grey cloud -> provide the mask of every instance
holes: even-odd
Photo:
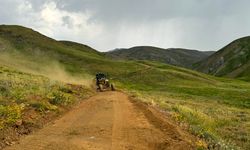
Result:
[[[235,39],[250,34],[250,9],[248,8],[250,5],[250,0],[159,0],[80,0],[9,0],[0,2],[0,23],[15,24],[19,24],[34,28],[37,30],[52,32],[50,35],[57,35],[53,38],[73,40],[84,43],[101,50],[106,50],[113,49],[117,47],[128,47],[138,45],[150,45],[168,48],[169,47],[180,47],[204,50],[217,50]],[[38,15],[43,9],[45,3],[54,2],[58,10],[67,12],[67,15],[63,17],[61,27],[54,27],[53,24],[46,26],[48,23],[40,19]],[[18,6],[25,1],[32,3],[32,15],[27,14],[16,11]],[[86,17],[81,19],[81,15],[74,15],[73,19],[70,13],[81,14]],[[67,33],[56,31],[59,29],[67,28]],[[84,36],[78,36],[84,34]]]
[[[83,1],[75,0],[58,0],[57,2],[58,6],[62,9],[66,9],[70,11],[82,11],[84,12],[89,11],[94,12],[93,19],[99,19],[105,22],[108,21],[115,22],[113,21],[127,20],[131,20],[135,21],[139,20],[147,20],[152,21],[160,19],[169,19],[179,17],[203,17],[210,18],[229,15],[236,13],[244,12],[248,9],[249,1],[245,0],[241,0],[237,1],[233,0],[175,0],[111,0],[107,1],[103,0],[81,0]]]
[[[18,4],[18,0],[12,0],[8,1],[1,1],[0,4],[0,22],[6,23],[10,22],[14,22],[15,19],[18,19],[16,15],[17,14],[16,10],[18,6],[19,2]]]
[[[69,28],[73,28],[73,19],[69,16],[65,16],[61,19],[63,20],[63,25],[67,26]]]

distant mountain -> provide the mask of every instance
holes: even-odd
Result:
[[[164,49],[156,47],[146,46],[137,46],[139,47],[134,47],[127,49],[117,49],[106,53],[106,55],[114,59],[136,60],[144,60],[157,61],[173,65],[185,67],[190,68],[193,64],[206,58],[215,52],[209,51],[205,52],[194,50],[183,49],[177,48]]]
[[[236,40],[232,42],[223,48],[207,58],[195,64],[194,67],[197,70],[206,73],[218,76],[222,76],[242,78],[243,79],[250,80],[250,37],[248,36],[249,37],[244,37]]]

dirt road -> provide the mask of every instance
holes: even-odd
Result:
[[[42,149],[47,150],[106,150],[116,150],[125,149],[131,150],[164,149],[175,149],[173,150],[182,149],[194,149],[191,143],[193,143],[193,137],[187,134],[169,122],[167,118],[159,112],[141,103],[129,100],[128,96],[119,92],[102,92],[91,98],[82,102],[79,106],[51,124],[36,132],[21,139],[19,144],[6,148],[9,150],[38,150]]]

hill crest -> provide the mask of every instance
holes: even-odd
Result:
[[[190,68],[193,64],[207,57],[213,53],[212,51],[203,52],[203,51],[194,50],[179,48],[170,48],[166,49],[150,46],[137,46],[132,48],[124,49],[118,49],[111,51],[107,52],[106,55],[114,59],[135,60],[142,60],[157,61],[168,64],[184,67]]]

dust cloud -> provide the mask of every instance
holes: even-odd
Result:
[[[87,74],[88,73],[80,74],[74,74],[74,75],[66,71],[65,67],[57,61],[44,58],[39,58],[39,60],[35,61],[34,58],[29,58],[19,53],[20,54],[18,54],[1,53],[0,58],[0,65],[3,65],[20,71],[37,75],[41,75],[50,78],[48,79],[56,80],[62,82],[76,84],[81,84],[90,87],[92,83],[92,79],[91,75]]]

